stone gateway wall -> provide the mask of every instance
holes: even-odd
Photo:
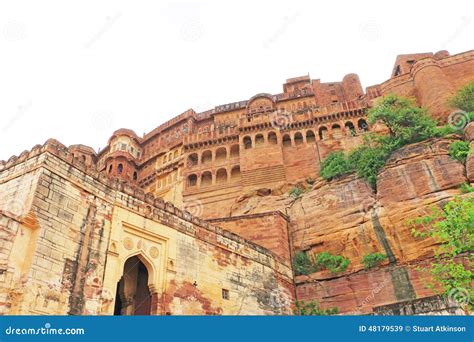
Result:
[[[156,200],[121,184],[114,185],[103,182],[48,151],[51,147],[47,145],[22,162],[0,173],[2,239],[1,308],[2,314],[68,314],[109,315],[117,313],[117,300],[121,301],[120,314],[135,314],[147,312],[153,314],[225,314],[229,315],[290,314],[294,294],[291,270],[287,262],[280,259],[267,250],[237,236],[180,211],[171,204]],[[138,295],[137,288],[145,289],[145,295]],[[5,200],[15,198],[18,207]],[[134,260],[137,265],[126,265],[127,260]],[[134,273],[146,274],[137,277]]]

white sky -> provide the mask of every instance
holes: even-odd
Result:
[[[450,3],[431,1],[256,1],[170,2],[148,1],[47,1],[0,0],[0,161],[53,137],[67,145],[81,143],[97,149],[104,146],[114,130],[123,127],[133,129],[139,136],[191,107],[200,112],[221,104],[247,99],[259,92],[280,93],[285,79],[307,74],[323,82],[340,81],[345,74],[354,72],[359,74],[364,87],[382,82],[389,78],[396,55],[405,53],[430,52],[447,49],[453,54],[473,49],[474,23],[474,3],[470,0]]]

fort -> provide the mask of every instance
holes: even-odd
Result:
[[[368,124],[367,112],[379,98],[392,93],[413,98],[441,123],[448,121],[452,108],[447,107],[447,100],[458,89],[474,79],[474,50],[450,56],[447,51],[398,55],[389,80],[363,89],[358,74],[348,74],[339,82],[324,83],[306,76],[287,79],[280,94],[259,93],[247,100],[221,105],[199,114],[190,109],[140,137],[131,129],[117,129],[99,153],[84,145],[65,146],[53,139],[0,163],[0,314],[138,315],[143,314],[177,315],[182,314],[233,315],[291,314],[295,300],[316,301],[323,307],[337,307],[342,314],[459,313],[459,308],[426,288],[426,280],[418,269],[432,258],[435,241],[421,242],[413,239],[405,222],[431,205],[456,195],[460,184],[474,181],[474,159],[466,166],[448,157],[449,138],[441,138],[407,147],[393,154],[379,176],[376,192],[354,175],[330,182],[319,179],[320,162],[331,152],[356,148],[367,132],[384,132],[384,126]],[[308,253],[331,252],[350,258],[350,267],[340,275],[321,270],[307,276],[295,275],[291,261],[297,250]],[[390,259],[376,269],[364,270],[361,259],[366,253],[385,252]],[[289,189],[302,182],[311,188],[298,199],[288,195]]]

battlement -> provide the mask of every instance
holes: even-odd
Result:
[[[111,179],[87,167],[81,162],[76,159],[72,159],[68,148],[56,140],[50,139],[43,145],[37,145],[30,151],[25,151],[18,157],[11,157],[8,162],[0,161],[0,185],[24,174],[25,170],[30,172],[41,167],[60,174],[75,184],[81,180],[81,187],[92,193],[103,192],[108,194],[111,201],[111,190],[116,191],[112,200],[140,215],[156,221],[161,222],[188,235],[202,239],[214,244],[220,238],[210,237],[210,233],[217,235],[236,243],[244,245],[268,258],[277,259],[283,263],[287,262],[259,245],[244,239],[240,236],[213,225],[197,216],[193,216],[190,212],[180,209],[173,204],[155,196],[151,192],[146,192],[138,186],[124,182],[117,178]],[[259,257],[259,262],[268,262],[269,259]],[[196,231],[196,228],[209,232],[204,234]],[[181,220],[193,224],[190,226],[182,223]],[[249,258],[253,258],[252,254],[247,256]],[[169,215],[176,217],[172,220]],[[86,180],[83,175],[87,176]]]

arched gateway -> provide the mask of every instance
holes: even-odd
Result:
[[[152,297],[148,286],[149,272],[145,264],[140,259],[138,256],[132,256],[125,262],[122,276],[117,284],[115,306],[114,311],[114,315],[151,315],[151,307]]]

